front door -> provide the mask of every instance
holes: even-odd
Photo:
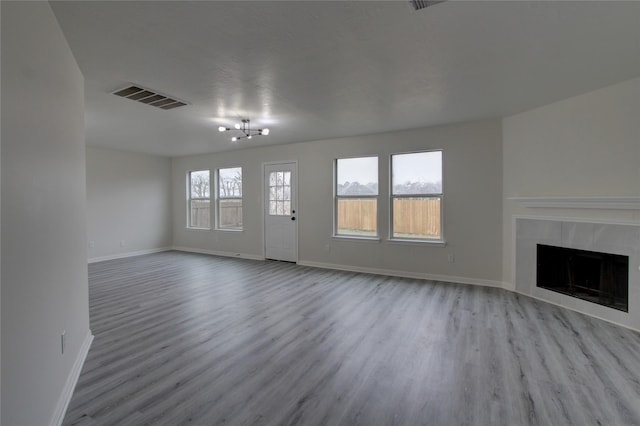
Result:
[[[265,257],[268,259],[297,262],[297,165],[294,161],[285,163],[271,164],[264,165],[265,201],[264,213],[265,217]]]

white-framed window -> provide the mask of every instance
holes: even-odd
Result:
[[[243,207],[242,188],[243,184],[242,177],[242,167],[234,167],[232,168],[221,168],[217,170],[217,196],[216,200],[217,208],[217,229],[224,230],[243,230]]]
[[[377,213],[378,203],[378,156],[369,156],[365,157],[335,159],[335,173],[334,232],[336,236],[345,236],[370,238],[378,236],[378,217]]]
[[[210,220],[211,216],[210,205],[210,170],[200,170],[188,172],[187,181],[188,186],[187,191],[188,195],[187,200],[187,210],[188,214],[187,225],[189,228],[210,229]]]
[[[442,203],[443,195],[442,172],[442,150],[396,154],[391,155],[391,239],[398,239],[428,241],[442,241]]]

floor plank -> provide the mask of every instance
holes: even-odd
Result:
[[[500,289],[318,269],[278,262],[263,262],[177,252],[162,253],[96,263],[89,265],[91,327],[95,337],[63,424],[68,425],[358,424],[501,425],[588,425],[593,424],[640,425],[640,337],[638,333]]]

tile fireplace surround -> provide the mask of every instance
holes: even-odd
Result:
[[[528,295],[631,328],[640,330],[640,225],[604,223],[532,218],[516,218],[515,228],[516,250],[515,263],[516,269],[516,291]],[[536,286],[536,253],[537,243],[555,246],[629,256],[629,309],[627,313],[545,289]]]

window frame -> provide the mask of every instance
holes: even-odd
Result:
[[[444,149],[431,149],[427,150],[423,150],[393,153],[389,155],[389,242],[413,243],[429,245],[445,245],[446,243],[444,236],[444,196],[445,192],[444,179]],[[436,193],[420,194],[416,193],[408,194],[394,194],[393,169],[393,156],[400,155],[430,153],[433,152],[441,152],[441,193]],[[394,223],[394,200],[396,199],[413,198],[424,198],[426,199],[435,198],[439,199],[440,233],[440,238],[415,238],[395,236]]]
[[[187,221],[187,229],[202,230],[211,230],[211,169],[198,169],[196,170],[189,170],[187,173],[187,195],[186,205]],[[192,218],[191,205],[192,201],[209,201],[209,227],[201,227],[192,225]],[[192,179],[191,177],[193,173],[199,173],[201,172],[207,172],[209,180],[209,197],[199,197],[193,198],[191,189],[192,185]]]
[[[380,156],[377,154],[372,154],[368,155],[363,155],[335,158],[333,162],[334,167],[333,176],[333,183],[334,195],[333,200],[334,204],[333,209],[333,238],[344,239],[367,240],[380,241],[380,216],[379,212],[380,206]],[[358,158],[375,158],[377,162],[377,178],[378,190],[376,195],[338,195],[338,160],[360,159]],[[342,199],[371,199],[376,200],[376,231],[375,235],[362,235],[338,233],[338,225],[339,201]]]
[[[244,204],[243,195],[237,196],[222,196],[220,192],[220,171],[230,169],[240,169],[241,181],[240,190],[241,194],[244,194],[244,175],[242,166],[233,166],[229,167],[221,167],[216,169],[215,174],[215,231],[242,232],[244,229]],[[241,227],[223,227],[220,223],[221,216],[220,207],[220,200],[240,200],[242,204],[241,223]]]

